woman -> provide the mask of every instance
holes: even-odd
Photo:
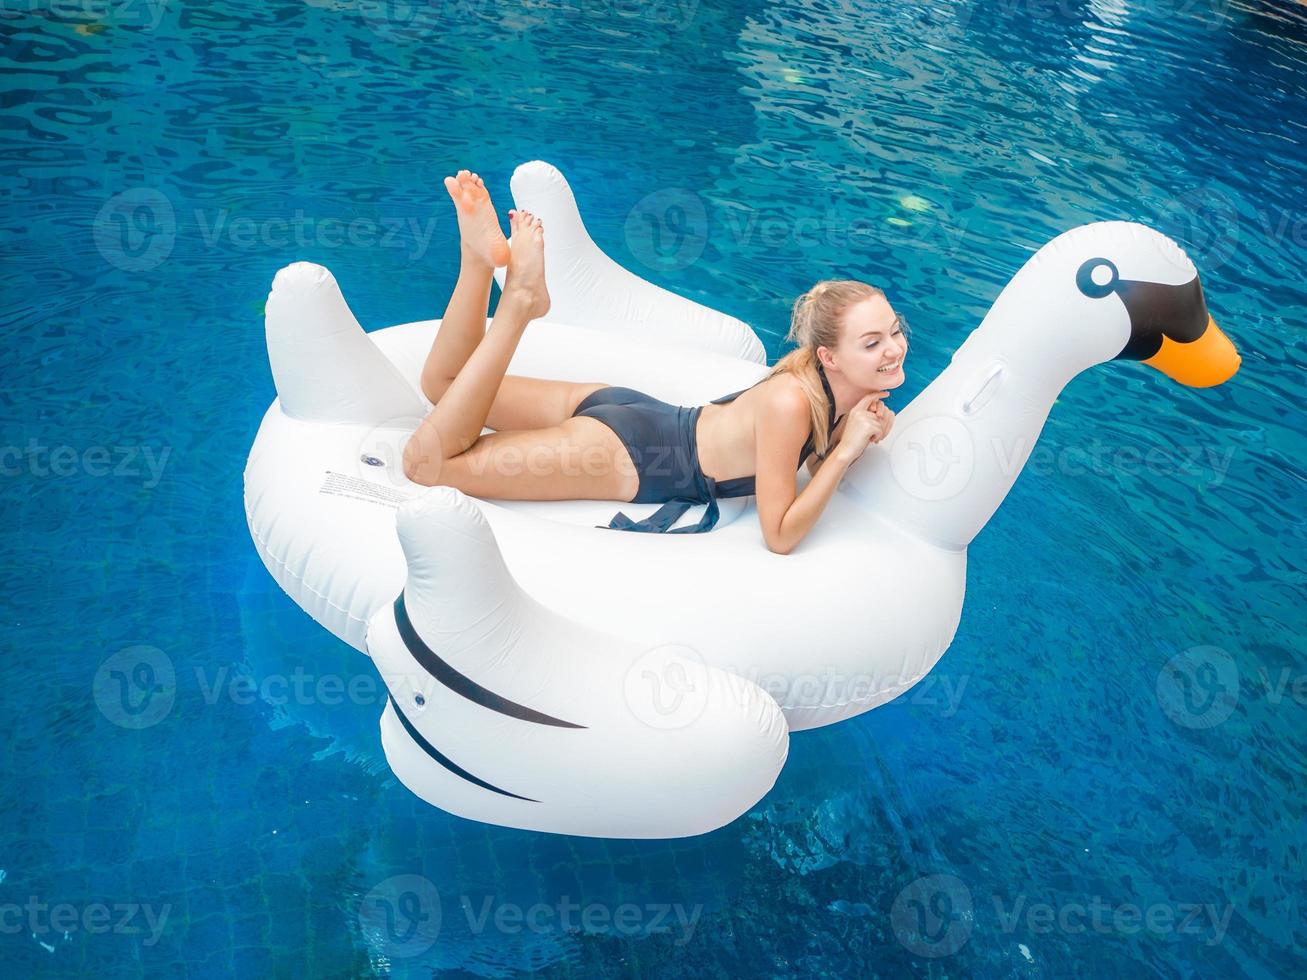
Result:
[[[464,170],[444,182],[456,206],[461,237],[461,268],[454,292],[422,372],[422,389],[434,407],[404,448],[406,477],[420,484],[453,486],[477,497],[534,500],[596,499],[667,503],[640,523],[618,512],[608,528],[662,533],[695,502],[709,504],[700,523],[668,533],[692,533],[711,529],[718,517],[716,498],[755,494],[764,540],[771,551],[787,555],[813,527],[849,465],[890,431],[894,415],[881,400],[904,381],[905,326],[877,287],[848,280],[820,282],[796,301],[789,337],[799,344],[752,387],[695,407],[674,406],[629,388],[505,375],[526,324],[548,313],[541,221],[529,212],[511,211],[512,247],[504,238],[482,179]],[[504,290],[489,329],[484,328],[494,267],[508,265]],[[794,472],[806,460],[813,478],[798,494]]]

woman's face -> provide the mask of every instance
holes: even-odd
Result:
[[[845,313],[839,344],[836,350],[838,367],[852,383],[868,391],[879,391],[899,387],[906,380],[903,365],[908,346],[901,320],[884,297],[877,295],[851,305]]]

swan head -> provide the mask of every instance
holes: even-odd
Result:
[[[1242,363],[1239,354],[1209,313],[1197,269],[1184,251],[1166,236],[1146,226],[1128,222],[1100,222],[1073,229],[1046,244],[1013,279],[991,312],[1000,322],[1024,322],[1023,336],[1043,358],[1063,362],[1075,372],[1095,364],[1115,360],[1138,361],[1189,387],[1211,387],[1232,378]]]

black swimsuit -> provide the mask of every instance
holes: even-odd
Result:
[[[662,502],[666,504],[642,521],[635,522],[619,511],[605,527],[617,530],[659,533],[697,533],[713,529],[720,515],[716,500],[755,494],[755,476],[750,476],[717,482],[704,474],[698,463],[696,422],[705,406],[683,407],[668,403],[631,388],[610,386],[594,391],[581,402],[572,416],[594,417],[610,427],[622,441],[635,464],[640,485],[632,503]],[[693,505],[702,503],[709,505],[697,525],[668,530]],[[834,397],[821,364],[817,370],[828,400],[828,440],[836,425]],[[799,466],[815,450],[814,436],[810,434],[799,456]],[[749,388],[712,400],[711,404],[727,403]]]

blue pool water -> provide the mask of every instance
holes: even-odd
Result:
[[[1307,14],[1291,1],[816,2],[381,0],[6,0],[0,9],[3,85],[0,446],[4,454],[0,688],[0,976],[792,976],[1302,976],[1307,969],[1307,658],[1304,654],[1304,247],[1307,242]],[[710,836],[664,843],[572,839],[477,825],[424,806],[389,775],[378,742],[379,695],[371,663],[321,630],[273,584],[247,539],[240,473],[272,389],[261,310],[275,270],[299,258],[328,265],[366,327],[439,316],[455,278],[456,228],[439,178],[463,166],[480,170],[504,212],[511,168],[536,157],[561,167],[600,246],[645,277],[749,321],[779,357],[791,299],[818,278],[845,274],[881,283],[915,328],[901,407],[939,371],[1030,252],[1063,229],[1104,217],[1142,220],[1174,235],[1198,262],[1213,313],[1243,354],[1242,372],[1220,389],[1185,389],[1136,364],[1111,363],[1074,379],[1055,407],[1030,465],[971,549],[968,603],[954,645],[928,680],[891,706],[796,738],[778,785],[752,812]]]

